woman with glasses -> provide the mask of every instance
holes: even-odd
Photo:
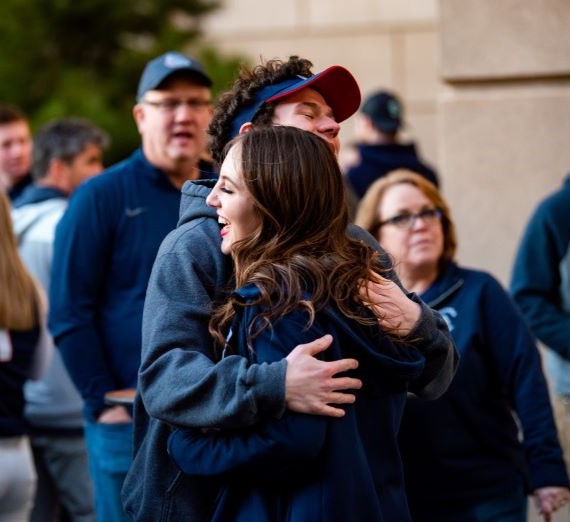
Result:
[[[393,256],[398,275],[406,289],[414,292],[445,317],[460,354],[460,365],[453,382],[445,394],[435,401],[425,402],[410,398],[407,403],[399,436],[410,508],[414,522],[527,522],[527,493],[533,495],[538,510],[547,522],[553,513],[570,499],[569,485],[557,436],[539,354],[534,341],[517,309],[499,283],[487,273],[458,266],[455,261],[456,235],[448,206],[434,185],[415,173],[398,169],[372,185],[360,204],[355,222],[375,235],[385,250]]]

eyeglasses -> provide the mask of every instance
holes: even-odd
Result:
[[[425,209],[416,214],[410,213],[403,213],[383,221],[378,224],[378,228],[379,228],[385,225],[393,225],[400,229],[413,228],[417,219],[421,219],[427,225],[432,225],[441,219],[442,213],[440,209],[434,208],[436,209]]]
[[[211,105],[211,101],[207,100],[190,99],[186,100],[172,99],[167,99],[158,101],[142,100],[142,103],[155,107],[165,113],[173,113],[181,106],[186,106],[195,112],[203,112]]]

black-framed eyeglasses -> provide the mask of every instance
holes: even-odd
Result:
[[[413,228],[417,219],[422,219],[423,222],[428,225],[432,225],[441,220],[442,214],[441,210],[437,208],[432,209],[428,208],[422,210],[418,213],[403,213],[387,219],[379,223],[377,228],[379,228],[385,225],[393,225],[399,228],[405,229],[406,228]]]
[[[142,103],[156,108],[166,113],[171,113],[176,111],[181,106],[186,106],[195,112],[202,112],[212,105],[210,100],[188,99],[189,100],[169,99],[157,101],[146,100],[142,100]]]

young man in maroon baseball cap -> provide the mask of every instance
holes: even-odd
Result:
[[[214,159],[219,162],[223,150],[228,141],[241,133],[245,132],[253,125],[290,125],[315,133],[330,143],[337,153],[340,146],[338,138],[341,123],[357,111],[361,100],[360,90],[356,81],[348,70],[338,65],[332,66],[315,75],[311,71],[312,64],[308,60],[293,56],[287,61],[272,60],[256,67],[252,71],[242,70],[232,88],[221,96],[210,125],[211,149]]]

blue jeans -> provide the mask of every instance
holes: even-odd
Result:
[[[95,491],[95,505],[98,522],[128,522],[129,520],[123,509],[120,494],[123,483],[132,461],[132,443],[133,427],[132,423],[114,424],[105,424],[88,422],[85,429],[87,449],[89,460],[89,467]]]

